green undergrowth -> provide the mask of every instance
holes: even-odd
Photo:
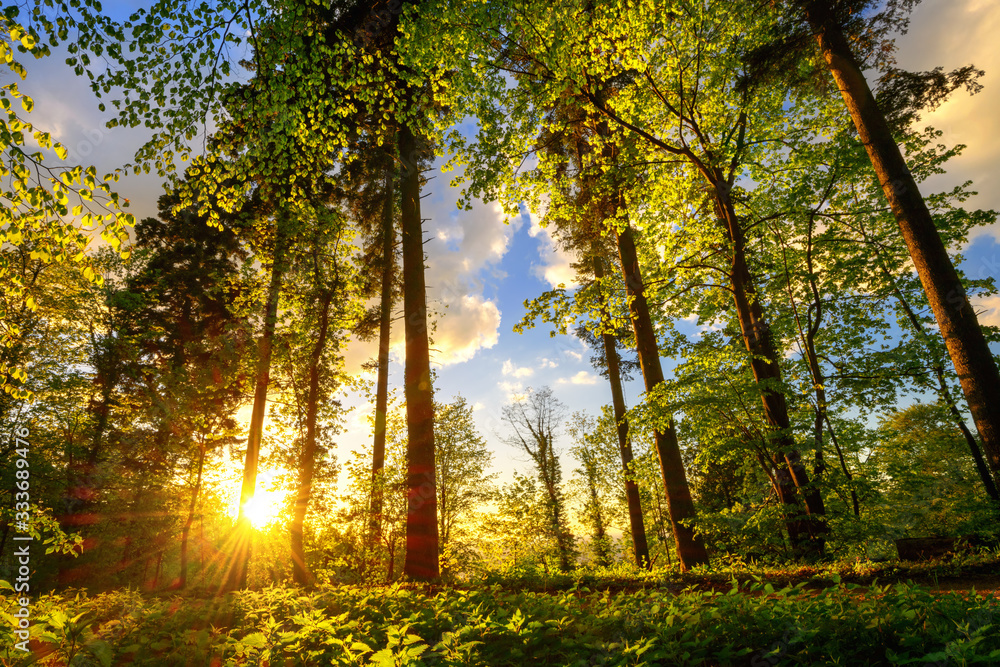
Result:
[[[0,660],[5,665],[331,665],[751,665],[939,665],[1000,664],[1000,605],[995,598],[971,592],[937,594],[925,587],[903,583],[865,586],[846,583],[833,574],[830,587],[812,591],[803,584],[780,589],[758,580],[744,586],[733,578],[728,591],[649,587],[633,590],[594,590],[585,586],[550,592],[505,589],[495,585],[467,589],[408,585],[368,588],[353,586],[322,587],[308,592],[288,586],[241,592],[222,597],[146,596],[129,589],[89,596],[81,591],[33,599],[30,656],[14,650],[12,597],[3,598]]]
[[[678,589],[695,587],[705,590],[728,591],[734,578],[743,585],[762,580],[778,587],[788,587],[802,584],[810,588],[820,588],[833,585],[834,581],[864,585],[913,582],[935,587],[940,583],[957,580],[975,580],[992,577],[1000,579],[1000,553],[993,551],[952,553],[944,558],[917,562],[893,560],[877,562],[859,559],[803,564],[772,564],[744,563],[736,560],[682,573],[675,568],[657,568],[650,571],[637,571],[633,566],[621,565],[598,569],[583,569],[562,573],[534,565],[511,566],[490,570],[477,579],[477,583],[538,591],[555,591],[584,586],[597,589],[628,590],[651,586]]]

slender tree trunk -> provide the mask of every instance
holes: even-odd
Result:
[[[681,522],[695,520],[696,514],[685,472],[678,442],[671,428],[669,433],[658,430],[654,431],[656,447],[673,531],[679,559],[683,570],[708,563],[708,556],[703,540]],[[621,267],[629,299],[629,308],[636,340],[637,350],[647,393],[651,393],[664,381],[655,331],[650,317],[635,246],[630,225],[626,225],[624,229],[616,235]]]
[[[827,526],[823,517],[825,510],[820,492],[811,484],[792,435],[785,397],[778,386],[781,382],[779,359],[768,322],[755,289],[746,259],[745,237],[723,177],[720,171],[714,177],[716,213],[731,242],[732,262],[730,274],[731,285],[742,335],[750,357],[751,368],[759,387],[766,420],[771,430],[770,436],[775,450],[774,463],[778,469],[779,495],[787,511],[799,515],[794,490],[798,489],[805,501],[806,518],[788,518],[789,533],[794,547],[822,554],[824,548]],[[802,541],[805,534],[809,540]]]
[[[977,471],[987,493],[994,502],[1000,502],[1000,493],[997,488],[986,461],[974,436],[969,429],[953,397],[945,379],[944,370],[940,363],[935,362],[933,369],[938,382],[938,389],[941,396],[948,408],[954,422],[961,432],[966,442],[975,463]]]
[[[157,555],[157,561],[154,576],[152,588],[155,590],[159,586],[159,582],[161,573],[162,563],[164,551],[161,549]]]
[[[827,0],[803,0],[801,4],[828,67],[838,86],[898,224],[952,360],[980,437],[989,467],[995,476],[1000,475],[1000,372],[980,327],[975,313],[922,196],[885,119],[876,102],[845,35],[835,20]]]
[[[849,483],[852,501],[854,515],[860,518],[860,510],[859,501],[853,481],[853,476],[848,467],[842,450],[839,445],[837,438],[828,414],[824,414],[824,418],[826,422],[830,435],[831,441],[834,446],[842,470]]]
[[[632,467],[633,453],[629,436],[629,428],[620,373],[620,364],[614,336],[605,332],[602,337],[608,369],[616,427],[625,483],[626,496],[635,562],[638,567],[647,569],[651,567],[638,485],[634,480]],[[600,282],[605,275],[603,262],[599,254],[595,252],[593,260],[596,281]]]
[[[308,393],[306,411],[306,435],[299,464],[298,479],[298,491],[290,525],[291,549],[294,582],[303,587],[311,583],[311,577],[305,562],[303,534],[304,521],[311,498],[317,448],[316,439],[317,418],[319,403],[319,376],[321,360],[328,336],[329,318],[333,292],[326,289],[320,305],[319,326],[310,360]]]
[[[442,480],[443,475],[438,477],[437,481],[440,491],[438,504],[439,536],[439,558],[443,555],[447,554],[449,543],[450,531],[446,519],[450,507],[447,496],[444,492]],[[441,563],[441,575],[449,574],[448,559],[444,559]]]
[[[666,521],[661,500],[661,495],[662,485],[655,485],[653,492],[654,498],[656,502],[657,515],[656,528],[657,533],[664,547],[668,570],[672,565],[669,546],[669,540],[666,533]]]
[[[948,386],[944,370],[944,361],[939,356],[929,335],[883,261],[879,258],[879,268],[890,284],[894,295],[918,337],[923,340],[931,360],[931,366],[937,380],[937,388],[940,398],[947,406],[954,422],[963,435],[975,463],[977,471],[987,493],[994,502],[1000,502],[1000,494],[978,443],[966,424]]]
[[[111,406],[111,397],[114,386],[105,386],[102,391],[102,398],[100,406],[95,406],[92,411],[97,414],[98,419],[95,428],[87,460],[88,472],[92,473],[98,461],[102,449],[104,436],[110,416]],[[109,384],[111,380],[105,380],[105,384]]]
[[[190,531],[194,521],[195,512],[201,488],[204,462],[206,454],[206,450],[204,445],[199,447],[198,466],[196,480],[192,493],[188,514],[183,527],[182,532],[180,548],[180,573],[177,587],[181,589],[185,588],[187,582],[188,560],[188,547]]]
[[[404,309],[406,352],[404,375],[404,391],[406,403],[408,438],[407,450],[408,472],[407,476],[408,502],[406,544],[404,572],[411,579],[423,581],[439,578],[438,539],[436,512],[436,497],[434,427],[434,412],[429,355],[420,198],[419,154],[416,139],[406,124],[399,131],[399,153],[404,170],[401,183],[402,205],[401,217],[402,237]]]
[[[394,243],[395,237],[393,220],[394,204],[393,171],[387,170],[385,177],[385,191],[382,215],[382,247],[383,265],[381,287],[379,343],[372,469],[372,486],[370,542],[373,547],[377,543],[381,529],[381,518],[383,502],[383,491],[380,476],[384,468],[386,433],[388,390],[388,375],[393,289],[395,261],[394,252]]]
[[[204,561],[205,551],[204,522],[204,512],[202,512],[199,517],[199,580],[203,582],[205,577],[205,565]]]
[[[276,223],[277,227],[273,255],[273,262],[265,307],[264,328],[259,343],[254,400],[248,437],[243,479],[241,488],[239,512],[233,535],[234,540],[233,557],[228,574],[226,587],[230,590],[246,588],[250,556],[252,531],[249,519],[244,512],[244,506],[255,494],[263,424],[266,406],[273,337],[275,332],[280,291],[284,275],[285,265],[286,238],[282,232],[283,221],[279,218]]]

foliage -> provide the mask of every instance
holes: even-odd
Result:
[[[0,243],[5,249],[0,255],[0,283],[3,287],[0,302],[0,389],[19,398],[28,395],[21,384],[27,380],[22,360],[8,358],[8,351],[26,333],[17,324],[16,315],[37,309],[37,295],[21,273],[10,247],[43,262],[79,263],[87,279],[98,283],[100,279],[85,254],[93,232],[99,230],[102,238],[115,249],[120,249],[128,238],[128,227],[134,223],[133,216],[122,210],[129,204],[111,188],[121,175],[118,171],[99,177],[94,166],[68,164],[69,151],[44,130],[36,128],[22,114],[33,111],[34,101],[19,89],[17,81],[27,79],[28,71],[17,58],[18,53],[40,59],[51,55],[50,45],[57,45],[57,36],[50,26],[41,25],[32,17],[24,16],[18,3],[8,3],[0,15],[0,58],[7,82],[0,86],[0,176],[6,184],[0,194]],[[60,26],[60,39],[65,28]]]
[[[451,574],[467,569],[479,556],[475,547],[476,515],[480,508],[495,498],[495,473],[489,472],[493,457],[484,438],[478,433],[473,418],[473,409],[460,394],[452,402],[435,407],[435,455],[438,502],[439,532],[442,557],[442,568]]]
[[[44,596],[35,600],[31,646],[40,655],[39,664],[137,664],[176,665],[208,663],[247,664],[512,665],[535,664],[588,665],[691,665],[830,664],[885,665],[953,661],[984,665],[1000,657],[1000,636],[994,630],[1000,616],[997,600],[977,594],[936,593],[910,584],[860,586],[838,583],[836,576],[831,587],[815,593],[800,585],[778,588],[759,579],[743,585],[733,582],[723,592],[689,589],[678,594],[656,586],[616,593],[575,586],[562,592],[538,593],[489,587],[465,589],[399,586],[369,588],[346,586],[321,588],[311,593],[281,587],[235,593],[217,601],[186,597],[144,598],[129,589],[92,597],[84,593]],[[5,647],[7,666],[23,662],[16,652]],[[13,610],[8,596],[4,605],[4,617]]]

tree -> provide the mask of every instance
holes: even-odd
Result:
[[[408,505],[406,485],[406,435],[405,412],[390,396],[386,422],[386,460],[383,468],[372,481],[370,440],[362,450],[353,451],[345,465],[346,479],[342,484],[341,501],[333,517],[331,529],[317,539],[328,559],[337,565],[335,571],[344,568],[351,578],[379,583],[392,582],[400,573],[401,565],[400,552],[404,549]],[[379,494],[383,501],[378,533],[372,538],[373,494]],[[374,423],[374,415],[368,414],[369,423]]]
[[[881,485],[882,499],[889,507],[889,532],[894,537],[937,535],[965,536],[986,530],[992,533],[996,510],[970,490],[976,474],[972,462],[966,454],[966,444],[960,432],[951,422],[945,405],[916,403],[905,409],[888,415],[882,422],[880,441],[873,455],[873,464],[885,479]]]
[[[447,569],[453,569],[455,564],[469,559],[471,549],[458,538],[463,535],[475,511],[495,496],[494,481],[497,474],[489,472],[493,457],[485,441],[476,429],[473,418],[473,409],[462,396],[457,396],[451,403],[435,406],[435,457],[438,499],[438,528],[442,566]]]
[[[611,565],[613,558],[613,545],[608,530],[619,522],[621,504],[625,505],[630,516],[631,510],[627,497],[628,490],[621,478],[625,477],[638,490],[634,478],[634,470],[619,470],[620,460],[617,444],[617,430],[614,426],[614,417],[605,409],[602,419],[597,420],[583,413],[574,412],[568,424],[568,432],[574,443],[569,451],[581,466],[575,470],[575,494],[582,507],[582,519],[591,532],[590,548],[594,564],[598,567]],[[636,562],[639,567],[648,567],[648,551],[645,562]]]
[[[424,256],[420,207],[420,179],[417,140],[411,129],[405,125],[399,131],[399,156],[404,165],[401,181],[402,210],[401,214],[403,268],[403,310],[406,345],[406,359],[404,371],[404,391],[406,403],[408,432],[408,472],[409,508],[407,525],[406,574],[418,580],[433,580],[439,576],[439,538],[437,524],[434,429],[434,411],[427,325],[426,294],[424,279]]]
[[[966,397],[990,467],[995,477],[1000,474],[1000,372],[965,290],[936,228],[933,218],[903,157],[884,113],[876,102],[849,39],[850,32],[864,26],[860,11],[869,2],[834,2],[830,0],[802,0],[794,4],[801,10],[813,33],[820,53],[839,89],[897,222],[932,309]],[[897,12],[908,10],[913,2],[891,3],[885,14],[877,15],[878,20],[900,23]]]
[[[295,315],[294,332],[283,340],[288,364],[286,388],[294,399],[295,409],[293,417],[300,445],[295,457],[296,495],[289,528],[294,581],[300,585],[310,584],[312,578],[307,567],[304,543],[304,527],[318,467],[329,468],[319,457],[328,450],[330,431],[334,430],[339,404],[332,396],[346,381],[342,368],[343,356],[340,352],[345,332],[352,328],[361,312],[354,250],[349,241],[351,233],[341,211],[317,207],[316,214],[321,217],[310,226],[312,234],[308,248],[290,265],[291,279],[283,301],[286,309]]]
[[[628,209],[624,199],[623,184],[626,178],[618,168],[619,145],[609,140],[609,126],[582,108],[562,107],[555,110],[559,115],[569,117],[564,128],[552,136],[543,135],[539,143],[547,149],[540,152],[544,159],[535,179],[543,185],[552,185],[548,194],[551,199],[546,217],[560,225],[568,246],[591,258],[593,275],[597,301],[598,329],[603,331],[607,312],[601,295],[604,259],[599,238],[605,233],[615,241],[627,306],[640,366],[648,395],[654,395],[664,380],[659,358],[659,349],[643,283]],[[707,552],[688,523],[694,519],[695,512],[676,441],[670,437],[673,422],[667,417],[662,427],[656,429],[658,454],[679,553],[685,567],[707,563]],[[612,340],[605,339],[605,357],[610,365],[617,363],[617,351],[609,352],[614,346]],[[573,147],[564,153],[554,148],[560,141]],[[565,177],[571,163],[575,163],[576,172],[570,180]],[[630,459],[625,438],[622,453],[623,463]],[[624,417],[624,400],[615,403]],[[636,556],[646,550],[640,545]],[[559,205],[569,208],[566,213]]]
[[[189,540],[203,486],[206,458],[223,444],[234,442],[235,413],[243,399],[241,358],[246,334],[232,305],[243,290],[237,273],[247,256],[230,223],[215,229],[190,211],[171,212],[177,197],[160,197],[160,219],[146,218],[136,228],[136,249],[144,255],[143,269],[131,278],[127,287],[143,301],[137,330],[145,358],[136,371],[146,374],[150,416],[157,423],[159,445],[184,451],[190,461],[186,476],[193,477],[190,501],[181,533],[179,589],[187,584]]]
[[[651,567],[638,486],[633,479],[631,467],[634,458],[629,433],[629,427],[622,387],[622,361],[618,352],[617,338],[608,331],[602,331],[601,339],[607,376],[611,387],[614,413],[621,462],[623,470],[635,562],[638,567],[645,568]],[[593,259],[595,283],[599,286],[604,278],[604,259],[595,254]],[[606,317],[607,307],[601,307],[603,329],[603,321]],[[604,304],[603,294],[599,289],[597,298]]]
[[[263,322],[258,340],[253,404],[249,426],[239,504],[239,512],[234,530],[234,553],[226,586],[231,590],[246,588],[250,557],[251,524],[244,509],[255,493],[263,426],[270,380],[271,357],[278,316],[279,299],[286,269],[289,238],[287,213],[278,213],[278,218],[269,237],[270,277],[263,305]]]
[[[133,216],[122,209],[129,204],[113,190],[111,185],[120,175],[119,171],[98,178],[95,167],[60,163],[50,167],[42,150],[51,150],[61,162],[70,156],[65,146],[53,141],[50,133],[36,128],[19,115],[17,106],[30,113],[34,107],[34,101],[18,89],[18,83],[12,82],[0,86],[0,99],[4,111],[0,115],[0,177],[11,184],[0,195],[0,243],[24,249],[35,259],[60,262],[82,262],[86,279],[98,282],[100,278],[83,251],[90,244],[86,228],[98,226],[103,239],[116,250],[128,239],[128,229],[134,222]],[[0,58],[12,78],[24,80],[29,72],[14,56],[15,49],[39,59],[51,55],[50,46],[56,46],[63,32],[37,12],[25,21],[20,18],[21,7],[13,4],[5,7],[0,19]],[[20,333],[12,319],[19,306],[34,310],[37,303],[8,252],[0,255],[0,280],[4,294],[0,307],[0,350],[15,345]],[[27,379],[22,368],[8,363],[7,354],[0,355],[0,387],[8,394],[20,395],[19,384]],[[41,150],[29,152],[32,139]],[[66,5],[59,3],[60,9],[69,10]]]
[[[372,247],[366,254],[364,262],[371,270],[373,280],[377,280],[379,289],[377,316],[378,355],[376,362],[376,392],[372,466],[373,488],[377,490],[376,481],[385,463],[386,413],[388,406],[389,358],[393,307],[399,291],[397,270],[396,225],[396,171],[392,165],[394,141],[383,150],[372,146],[362,147],[363,153],[360,158],[346,165],[354,191],[348,195],[352,215],[364,229]],[[376,539],[381,531],[379,524],[381,498],[377,492],[372,493],[372,540]],[[366,317],[360,324],[360,337],[366,340],[374,334],[374,318]]]
[[[573,553],[573,538],[569,531],[562,485],[561,465],[555,447],[556,432],[565,415],[565,407],[553,394],[551,388],[545,387],[538,391],[530,390],[525,394],[515,397],[513,401],[502,408],[502,419],[513,430],[505,441],[528,454],[534,464],[537,477],[546,495],[546,518],[548,532],[557,543],[561,570],[566,571],[571,569]]]
[[[502,485],[496,497],[496,512],[485,515],[482,533],[495,539],[484,539],[479,546],[488,562],[498,569],[516,573],[540,566],[547,574],[550,560],[561,563],[561,553],[559,543],[549,529],[550,521],[550,505],[547,494],[536,475],[522,475],[515,471],[512,482]]]

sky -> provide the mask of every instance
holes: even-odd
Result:
[[[447,402],[460,393],[475,409],[476,423],[493,450],[502,481],[515,469],[526,473],[530,466],[526,456],[504,444],[500,410],[512,395],[529,387],[549,386],[570,411],[583,410],[595,415],[610,399],[610,389],[589,364],[589,353],[580,341],[570,336],[549,337],[547,326],[518,335],[511,330],[524,314],[523,302],[558,284],[572,282],[569,258],[557,250],[548,233],[526,215],[507,224],[497,203],[476,202],[471,211],[457,210],[458,191],[448,186],[449,174],[439,174],[428,186],[421,204],[425,225],[429,306],[441,313],[434,334],[432,361],[437,372],[436,397]],[[909,32],[897,39],[899,67],[927,70],[940,65],[949,70],[971,63],[986,71],[983,91],[974,97],[961,92],[921,121],[944,131],[943,142],[967,144],[964,154],[952,161],[947,174],[933,177],[921,190],[938,192],[971,179],[980,194],[969,202],[970,207],[1000,209],[1000,51],[992,44],[1000,29],[1000,4],[992,0],[925,0],[914,11]],[[129,161],[144,139],[143,130],[107,129],[86,81],[75,76],[58,55],[29,66],[30,77],[20,87],[36,101],[31,121],[69,148],[71,161],[95,164],[101,174]],[[964,253],[963,269],[972,277],[1000,277],[1000,222],[976,231]],[[138,219],[156,214],[156,200],[162,191],[158,177],[128,176],[119,183],[118,192],[131,200],[130,210]],[[338,460],[345,462],[351,450],[362,448],[370,441],[366,415],[372,410],[363,397],[346,397],[346,404],[354,406],[347,432],[337,438]],[[346,352],[347,369],[354,371],[376,354],[375,344],[353,343]],[[402,330],[395,328],[390,383],[402,392]],[[1000,295],[977,303],[982,322],[1000,325]],[[642,391],[640,380],[626,385],[626,401],[633,406]],[[116,13],[143,3],[116,1],[105,3],[106,9]],[[565,451],[570,444],[565,436],[558,443]],[[563,470],[569,472],[573,465],[567,460]]]

